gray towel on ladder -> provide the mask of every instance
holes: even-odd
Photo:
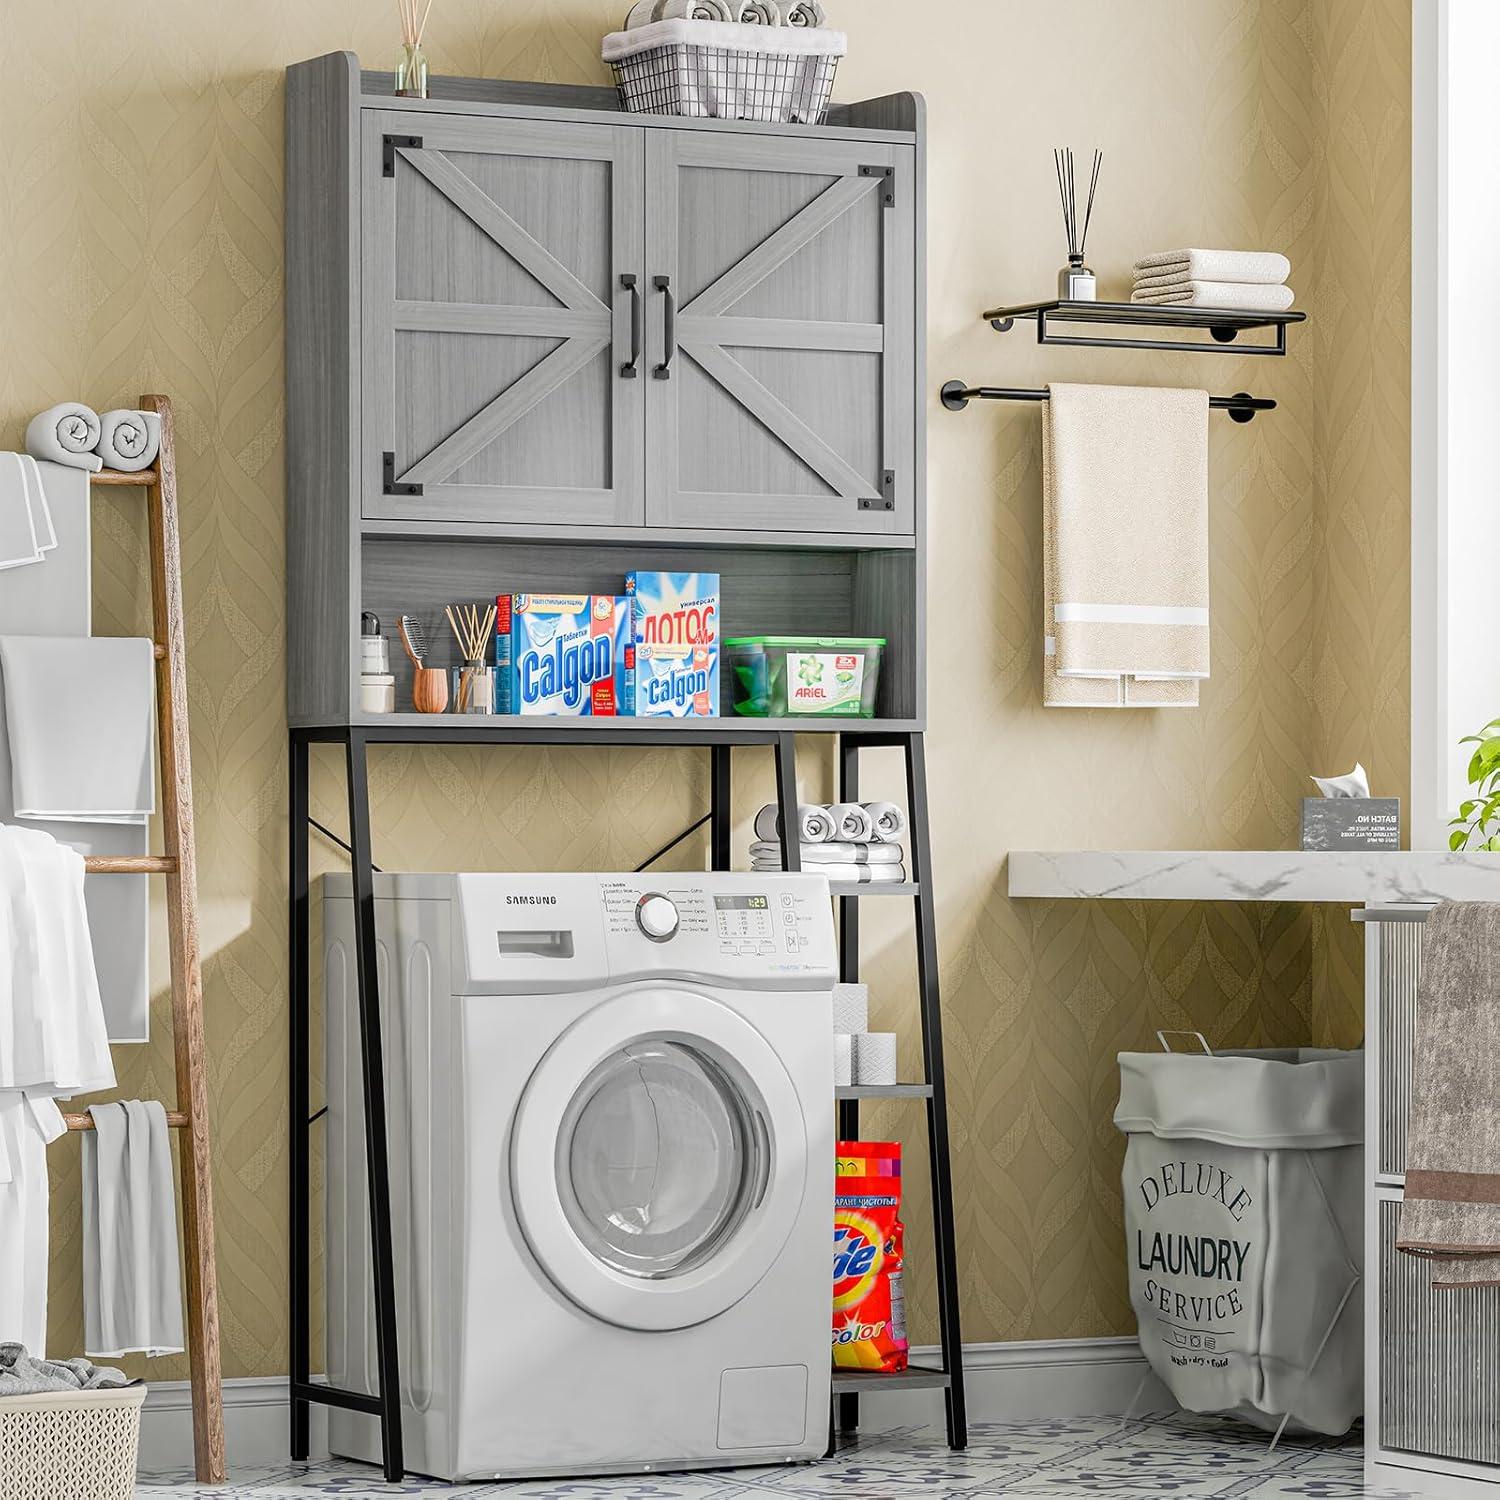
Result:
[[[163,1106],[157,1101],[128,1101],[89,1107],[96,1128],[83,1136],[83,1277],[86,1353],[111,1359],[132,1351],[156,1355],[179,1352],[184,1348],[176,1203],[167,1121]]]
[[[1432,1261],[1431,1285],[1450,1287],[1500,1284],[1500,904],[1443,902],[1428,915],[1416,1017],[1404,1198],[1400,1212],[1398,1250]]]

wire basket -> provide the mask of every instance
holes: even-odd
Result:
[[[130,1500],[134,1495],[141,1409],[148,1389],[143,1383],[119,1388],[88,1391],[70,1391],[0,1398],[0,1500]]]
[[[629,112],[781,123],[820,123],[831,97],[838,60],[845,48],[843,33],[807,29],[791,32],[787,30],[709,22],[669,21],[607,37],[604,56],[612,65],[623,109]]]

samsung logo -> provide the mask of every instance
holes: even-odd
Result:
[[[543,905],[556,906],[558,898],[554,895],[506,895],[506,905]]]

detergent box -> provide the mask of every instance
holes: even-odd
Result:
[[[711,717],[719,714],[719,574],[713,573],[636,571],[627,574],[626,593],[631,605],[632,662],[634,694],[630,712],[639,717]]]
[[[630,604],[624,596],[516,594],[498,596],[496,628],[497,713],[566,716],[629,714],[630,706],[628,667]]]

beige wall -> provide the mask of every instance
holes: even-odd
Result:
[[[1009,847],[1287,845],[1307,772],[1363,759],[1384,791],[1404,791],[1407,766],[1407,7],[1393,0],[944,1],[940,27],[898,0],[848,0],[832,8],[852,36],[839,96],[921,89],[930,106],[930,385],[951,377],[1030,384],[1053,378],[1186,383],[1276,396],[1281,409],[1245,428],[1213,419],[1213,678],[1193,715],[1041,712],[1037,412],[1020,406],[930,412],[933,639],[930,755],[967,1337],[979,1340],[1124,1332],[1112,1055],[1164,1025],[1201,1025],[1217,1042],[1354,1040],[1352,958],[1336,919],[1289,909],[1009,903],[1003,860]],[[15,8],[0,131],[5,177],[0,283],[8,356],[0,383],[0,441],[15,442],[33,409],[71,395],[104,407],[162,388],[178,403],[218,1178],[227,1373],[284,1370],[284,766],[282,582],[281,71],[288,61],[346,45],[381,64],[394,31],[384,7],[317,0],[295,7],[162,0],[145,26],[96,0]],[[378,858],[386,865],[629,866],[696,814],[707,797],[701,752],[383,754],[374,765]],[[991,301],[1046,296],[1060,255],[1051,146],[1106,150],[1090,253],[1108,294],[1122,293],[1135,255],[1181,243],[1280,247],[1313,320],[1286,361],[1039,350],[1023,333],[999,338],[976,319]],[[436,0],[431,39],[442,70],[598,82],[597,42],[621,4],[534,0],[475,7]],[[140,534],[123,494],[95,504],[101,628],[141,629]],[[79,1345],[76,1142],[55,1145],[53,1345]],[[912,1060],[910,930],[895,904],[873,908],[867,943],[881,1019],[902,1024]],[[121,1068],[129,1092],[171,1089],[165,1026]],[[338,781],[322,767],[318,811],[340,822]],[[931,1335],[930,1283],[919,1276],[917,1335]]]

